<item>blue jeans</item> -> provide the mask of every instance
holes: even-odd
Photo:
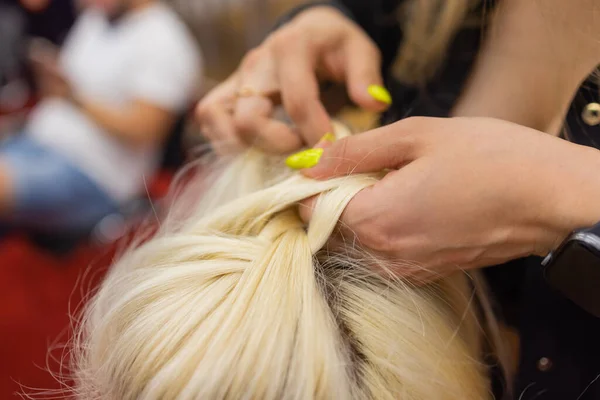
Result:
[[[37,143],[23,134],[0,143],[0,163],[7,168],[9,179],[13,186],[15,209],[1,225],[6,225],[48,231],[88,231],[104,216],[118,211],[118,207],[108,195],[90,178],[60,154]]]

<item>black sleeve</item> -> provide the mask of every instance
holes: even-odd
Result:
[[[329,1],[320,1],[300,6],[294,9],[280,20],[276,27],[277,28],[288,22],[301,12],[312,7],[325,5],[333,7],[337,9],[361,26],[381,50],[383,61],[383,71],[387,69],[394,59],[401,39],[401,32],[396,14],[396,10],[402,1],[400,0],[331,0]]]

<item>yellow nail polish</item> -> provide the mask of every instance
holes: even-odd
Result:
[[[388,90],[383,87],[379,85],[370,85],[367,90],[370,95],[376,100],[386,104],[391,105],[392,103],[392,99],[391,95]]]
[[[291,155],[286,159],[286,165],[293,169],[303,169],[310,168],[316,165],[319,161],[323,153],[323,148],[314,148],[312,149],[307,149]]]
[[[331,143],[335,142],[336,138],[334,134],[330,133],[326,133],[320,140],[320,142],[331,142]]]

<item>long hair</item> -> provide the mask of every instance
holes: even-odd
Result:
[[[154,237],[128,251],[114,266],[85,309],[73,347],[76,397],[84,399],[391,399],[491,399],[486,367],[482,361],[481,314],[473,277],[461,272],[427,286],[416,286],[388,274],[391,265],[336,234],[336,225],[346,205],[356,193],[378,181],[378,175],[356,175],[319,182],[288,171],[280,159],[250,149],[219,172],[208,190],[204,180],[190,183]],[[298,213],[299,201],[318,195],[312,219],[306,227]],[[198,186],[206,193],[200,199]]]
[[[459,30],[467,24],[480,24],[484,23],[486,11],[483,6],[482,14],[477,21],[473,13],[483,0],[407,0],[397,11],[398,19],[403,31],[403,36],[397,56],[392,68],[392,73],[395,78],[405,83],[419,85],[426,83],[438,70],[443,62],[449,47]]]

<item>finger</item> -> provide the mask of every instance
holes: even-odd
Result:
[[[313,196],[313,197],[303,200],[299,205],[299,209],[298,209],[300,217],[305,223],[309,223],[309,221],[310,221],[316,204],[317,196]]]
[[[389,253],[391,243],[387,240],[389,236],[377,222],[381,220],[381,210],[389,206],[389,196],[392,191],[398,189],[398,182],[402,182],[406,189],[400,191],[401,195],[394,197],[394,202],[399,208],[408,210],[406,215],[410,215],[411,196],[404,195],[411,192],[410,188],[420,179],[422,169],[416,162],[398,171],[393,172],[374,185],[362,190],[349,202],[340,218],[336,234],[331,236],[334,240],[342,238],[342,242],[353,244],[351,248],[362,247],[371,251],[376,256],[368,263],[374,271],[384,274],[392,274],[416,285],[422,285],[442,277],[447,272],[440,270],[439,266],[447,265],[432,258],[431,250],[423,247],[420,240],[415,241],[408,237],[404,240],[393,242],[393,253]],[[299,208],[299,213],[304,222],[309,223],[316,204],[317,196],[302,201]],[[410,224],[401,212],[397,217],[400,226],[406,223]],[[402,254],[402,259],[398,259],[398,254]],[[403,175],[400,180],[398,174]],[[380,241],[385,237],[385,242]],[[391,179],[393,174],[397,175]]]
[[[407,166],[406,168],[400,171],[395,171],[387,175],[373,185],[363,189],[356,194],[348,204],[345,209],[340,218],[341,231],[350,234],[356,233],[356,227],[360,225],[365,221],[373,221],[378,217],[380,210],[385,208],[386,204],[389,200],[389,193],[396,189],[397,176],[392,181],[393,174],[398,174],[402,173],[406,178],[401,180],[408,182],[406,187],[410,187],[410,179],[416,175],[411,170],[411,166]],[[304,200],[300,203],[299,210],[299,215],[304,222],[309,223],[316,205],[316,200],[319,196],[315,196]],[[404,201],[402,197],[398,197],[398,202]],[[329,144],[323,148],[327,148],[333,146],[333,144]]]
[[[391,104],[391,96],[383,86],[383,81],[381,73],[381,57],[380,52],[376,46],[368,38],[360,36],[355,36],[344,45],[343,60],[345,66],[345,76],[346,84],[349,96],[354,103],[363,108],[370,111],[379,112],[386,110]]]
[[[289,153],[302,147],[303,143],[300,135],[296,133],[287,124],[268,117],[264,117],[256,115],[250,118],[237,120],[236,127],[239,132],[245,131],[247,134],[243,136],[246,143],[259,148],[268,153],[281,154]],[[253,136],[248,135],[248,132],[252,132]]]
[[[425,132],[433,128],[436,123],[434,118],[411,118],[361,134],[341,139],[325,149],[316,166],[302,171],[306,176],[317,179],[326,179],[356,173],[380,172],[389,169],[397,169],[407,164],[416,158],[425,140]]]
[[[196,108],[196,117],[198,122],[202,122],[203,112],[204,108],[210,107],[212,105],[217,104],[229,104],[234,100],[237,87],[239,84],[239,74],[233,74],[226,80],[218,85],[205,95],[198,104]]]
[[[202,134],[210,141],[211,145],[216,153],[221,155],[238,153],[247,147],[239,137],[236,132],[234,120],[230,112],[222,104],[215,104],[203,110],[200,127]]]
[[[415,209],[414,194],[416,188],[422,180],[423,174],[427,169],[427,164],[416,161],[399,170],[392,171],[376,183],[358,192],[347,205],[340,218],[340,230],[346,235],[355,235],[360,244],[376,252],[390,256],[401,254],[404,260],[423,264],[428,253],[423,251],[424,249],[420,240],[415,241],[413,237],[405,236],[399,229],[407,229],[407,234],[414,222]],[[394,219],[394,224],[386,224],[385,210],[390,210],[390,204],[397,208]],[[393,254],[388,253],[393,247]],[[392,237],[396,238],[391,242]]]
[[[240,77],[236,74],[232,74],[227,80],[220,84],[208,93],[198,104],[195,111],[196,119],[200,127],[200,132],[211,144],[216,153],[221,154],[237,153],[247,146],[240,140],[236,132],[232,114],[236,87]]]
[[[278,90],[278,85],[274,70],[272,55],[264,52],[254,52],[247,57],[240,70],[240,88],[246,88],[257,93],[237,99],[234,113],[235,127],[241,138],[247,144],[258,147],[269,153],[286,153],[296,150],[303,144],[299,137],[288,124],[273,119],[274,100],[267,95]]]
[[[391,275],[395,277],[399,277],[417,286],[424,285],[444,276],[434,269],[427,268],[425,263],[426,257],[419,256],[417,252],[411,255],[410,250],[403,252],[405,258],[401,260],[391,259],[389,255],[374,250],[374,256],[368,263],[373,270],[384,275]],[[368,191],[360,196],[358,200],[353,199],[349,204],[342,216],[335,232],[328,241],[327,249],[340,250],[348,249],[350,243],[351,248],[355,248],[359,245],[368,249],[364,244],[373,241],[357,235],[351,224],[348,223],[348,218],[352,219],[354,214],[359,210],[363,212],[360,205],[363,201],[363,197],[370,198]],[[317,195],[301,202],[299,206],[299,213],[302,219],[306,224],[310,223],[317,199]],[[422,261],[415,261],[417,259]]]
[[[285,109],[291,119],[298,128],[306,144],[312,146],[326,133],[332,130],[330,118],[320,99],[319,87],[316,75],[315,60],[316,55],[310,53],[308,45],[302,43],[305,39],[300,36],[295,39],[301,42],[296,46],[276,46],[277,74],[281,88],[282,101]]]
[[[249,98],[242,98],[238,100],[235,110],[235,127],[241,138],[246,144],[257,147],[269,153],[282,154],[291,152],[300,148],[303,144],[300,135],[295,132],[290,125],[272,118],[273,110],[273,104],[268,98],[256,96]]]

